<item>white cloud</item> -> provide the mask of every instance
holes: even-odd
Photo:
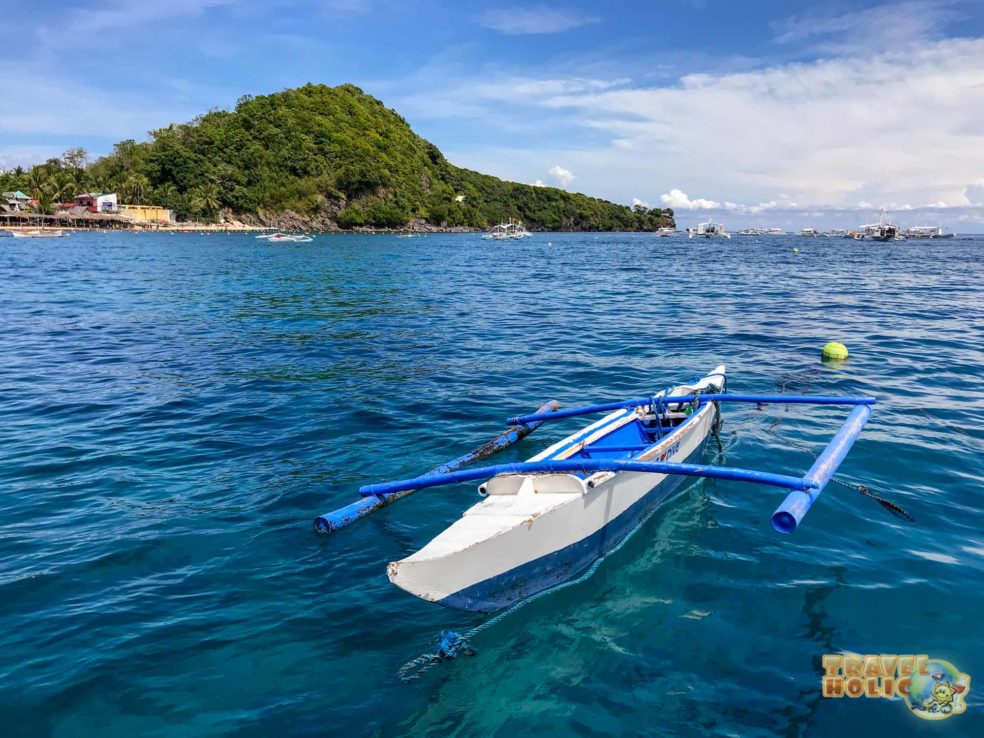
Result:
[[[94,36],[120,29],[134,27],[145,28],[152,24],[184,16],[199,16],[215,8],[234,4],[235,0],[142,0],[138,4],[127,0],[107,0],[98,8],[84,7],[58,15],[57,20],[40,27],[38,31],[39,40],[48,47],[57,48],[66,44],[90,43]]]
[[[632,203],[633,207],[639,207],[650,208],[650,204],[648,202],[637,197],[632,197]]]
[[[734,200],[774,200],[777,192],[787,192],[791,200],[816,206],[841,207],[862,201],[914,203],[941,201],[953,206],[967,205],[967,186],[981,179],[984,160],[984,39],[957,39],[899,49],[870,57],[840,58],[774,66],[749,72],[684,76],[673,86],[613,88],[537,99],[540,105],[559,111],[574,111],[570,118],[631,145],[551,152],[578,169],[580,182],[594,192],[626,200],[655,174],[690,188],[728,192]]]
[[[547,185],[542,181],[544,180],[537,178],[533,184],[533,186],[538,187],[544,187]]]
[[[674,209],[685,210],[713,209],[720,208],[721,204],[715,201],[702,198],[692,199],[685,193],[678,189],[674,188],[668,193],[660,195],[660,201],[666,206]]]
[[[567,10],[542,7],[530,8],[500,8],[488,10],[480,16],[479,21],[482,26],[510,35],[538,34],[563,32],[582,26],[597,23],[601,20],[594,16],[580,15]]]
[[[13,169],[19,166],[26,168],[55,157],[59,157],[68,147],[58,147],[39,145],[13,146],[0,146],[0,171]]]
[[[447,147],[452,162],[520,181],[530,181],[558,161],[577,174],[576,189],[625,203],[640,195],[655,202],[673,186],[688,194],[681,202],[729,203],[733,214],[779,217],[778,213],[861,208],[865,222],[881,207],[938,203],[952,208],[969,207],[984,200],[984,39],[953,39],[902,46],[884,52],[832,57],[805,63],[784,63],[737,72],[686,75],[668,83],[580,75],[533,78],[486,75],[475,81],[462,76],[447,89],[433,88],[421,92],[422,109],[463,104],[487,126],[492,119],[496,130],[509,130],[518,142],[530,133],[530,145]],[[582,127],[587,143],[572,144],[579,134],[570,127]],[[541,144],[545,132],[555,144]]]
[[[827,53],[867,53],[886,50],[938,38],[946,25],[958,17],[953,8],[954,0],[909,0],[902,2],[896,2],[840,13],[829,10],[815,11],[792,17],[774,25],[778,35],[776,41],[783,44],[812,44],[815,49]]]
[[[549,174],[553,176],[564,188],[571,184],[575,178],[571,171],[559,165],[555,165],[549,170]]]
[[[961,204],[966,206],[979,207],[984,207],[984,178],[980,178],[975,181],[970,183],[963,191]]]

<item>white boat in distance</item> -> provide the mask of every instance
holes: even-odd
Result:
[[[947,239],[955,237],[953,233],[944,231],[943,226],[916,226],[905,229],[904,233],[908,238],[923,239],[927,238],[934,239]]]
[[[510,219],[507,223],[496,225],[491,232],[485,234],[481,237],[486,240],[517,240],[533,236],[523,225],[521,221]]]
[[[660,227],[655,233],[656,236],[661,237],[669,237],[674,236],[678,234],[678,230],[674,228],[666,227]]]
[[[883,209],[877,223],[862,225],[860,230],[855,236],[855,240],[869,240],[885,242],[886,241],[896,240],[900,233],[900,229],[889,221],[888,214]]]
[[[799,233],[800,236],[805,237],[817,237],[821,235],[817,229],[813,228],[803,228]]]
[[[709,221],[704,223],[699,223],[695,227],[687,229],[688,237],[691,238],[699,237],[706,238],[713,238],[717,237],[730,239],[731,235],[725,231],[724,226],[720,224]]]
[[[16,238],[51,238],[64,237],[68,235],[60,229],[53,230],[35,229],[36,230],[22,231],[12,231],[12,236]]]
[[[256,236],[256,239],[264,239],[271,243],[307,243],[313,241],[313,237],[302,234],[287,234],[278,232],[271,234],[263,234]]]
[[[507,474],[493,477],[478,488],[484,499],[467,510],[462,517],[413,555],[388,565],[390,582],[417,596],[451,608],[491,613],[572,578],[630,534],[650,512],[667,500],[684,482],[683,476],[629,472],[598,472],[591,474]],[[535,455],[529,461],[607,459],[661,462],[692,462],[698,459],[719,415],[714,403],[705,403],[697,409],[670,405],[661,417],[643,407],[619,409]],[[668,389],[656,396],[681,396],[701,392],[721,392],[725,387],[725,366],[720,365],[702,379]]]
[[[782,229],[774,228],[750,227],[741,230],[736,233],[739,235],[747,236],[786,235]]]

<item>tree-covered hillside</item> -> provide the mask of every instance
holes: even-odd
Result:
[[[452,166],[435,146],[416,135],[402,117],[356,87],[311,85],[274,94],[240,99],[234,111],[212,111],[187,124],[176,124],[151,132],[151,140],[143,144],[129,140],[117,144],[111,154],[86,167],[55,159],[43,165],[51,182],[58,182],[59,198],[74,186],[120,191],[127,200],[151,202],[174,209],[181,218],[215,219],[223,209],[242,215],[293,212],[317,222],[334,222],[344,229],[363,225],[394,228],[420,218],[434,225],[484,227],[514,217],[533,228],[555,230],[646,230],[672,224],[672,211],[627,207],[558,189],[513,183]],[[33,171],[20,175],[28,189],[43,178]],[[3,189],[16,188],[20,181],[8,173]]]

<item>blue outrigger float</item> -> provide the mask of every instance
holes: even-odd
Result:
[[[687,477],[704,477],[769,485],[791,490],[772,516],[772,525],[780,534],[793,532],[834,475],[867,422],[876,398],[782,395],[726,394],[726,367],[720,366],[703,378],[665,390],[653,396],[563,410],[553,403],[534,414],[508,419],[514,427],[491,443],[424,476],[361,487],[362,500],[315,520],[316,529],[328,533],[402,496],[420,489],[480,480],[481,501],[419,551],[387,567],[392,583],[422,598],[458,610],[493,612],[574,578],[629,535],[651,511],[668,499]],[[740,468],[697,464],[708,438],[717,427],[721,402],[841,405],[854,406],[844,423],[803,478]],[[604,412],[610,413],[524,462],[461,470],[460,466],[511,445],[544,422]]]

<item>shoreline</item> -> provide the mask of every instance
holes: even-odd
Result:
[[[127,227],[84,227],[72,226],[0,225],[0,231],[60,231],[66,233],[83,233],[88,232],[113,233],[271,233],[333,235],[391,235],[420,237],[433,234],[467,234],[488,233],[486,229],[460,227],[432,227],[426,230],[397,229],[362,227],[347,229],[338,228],[329,230],[308,229],[302,230],[257,226],[242,224],[200,224],[179,224],[164,226],[149,224],[145,226],[136,225]],[[653,233],[657,231],[632,230],[620,231],[595,231],[577,230],[539,231],[533,230],[537,234],[564,233]]]
[[[88,232],[111,233],[271,233],[335,235],[406,235],[421,236],[430,234],[465,233],[483,233],[482,229],[444,228],[436,228],[426,231],[398,229],[378,229],[363,227],[352,229],[340,229],[326,230],[310,229],[302,230],[255,226],[240,224],[234,225],[212,224],[180,224],[168,226],[153,225],[122,227],[92,227],[37,225],[1,225],[0,231],[20,232],[29,231],[59,231],[67,233],[83,233]]]

